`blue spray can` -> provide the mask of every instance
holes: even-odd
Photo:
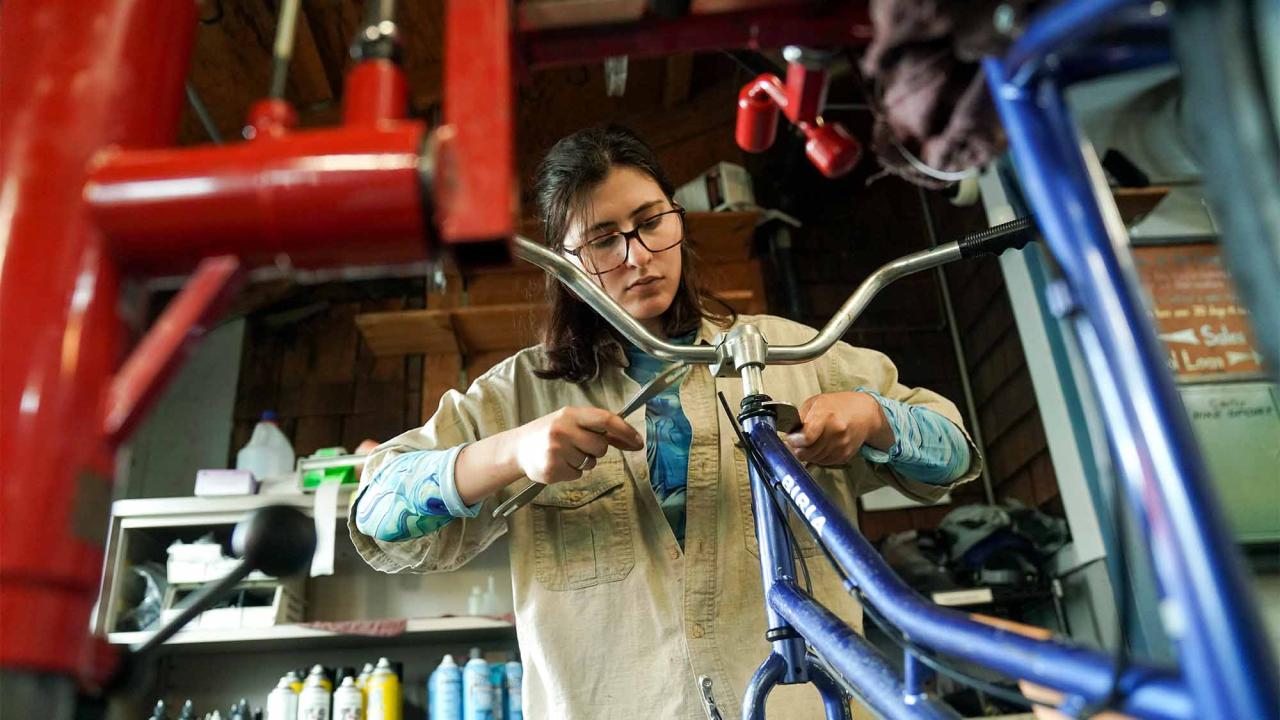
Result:
[[[428,699],[429,719],[434,720],[462,720],[462,670],[455,662],[452,655],[447,654],[437,668],[431,673],[428,683]]]
[[[504,711],[506,686],[505,677],[505,665],[501,663],[491,663],[489,667],[492,698],[492,709],[491,716],[493,720],[503,720],[506,716]]]
[[[470,657],[463,670],[463,720],[492,720],[492,688],[488,664],[482,659],[480,648],[471,648]]]
[[[504,709],[504,720],[523,720],[522,703],[522,684],[523,670],[522,665],[516,658],[516,654],[512,653],[508,655],[508,661],[504,666],[506,687]]]

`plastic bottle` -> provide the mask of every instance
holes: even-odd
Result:
[[[478,616],[482,613],[483,607],[483,591],[479,585],[474,585],[468,598],[468,615],[473,616]]]
[[[430,720],[462,720],[462,670],[455,662],[452,655],[446,654],[437,668],[432,672],[428,682],[428,703]]]
[[[299,698],[297,720],[330,720],[330,708],[331,694],[326,686],[329,682],[324,673],[324,668],[317,663],[308,675]]]
[[[506,683],[506,688],[504,708],[504,720],[523,720],[522,703],[522,688],[523,668],[515,653],[508,653],[508,660],[504,666]]]
[[[294,449],[288,439],[277,425],[275,412],[266,411],[255,427],[248,443],[237,452],[236,469],[250,470],[258,481],[287,475],[293,472],[295,461]]]
[[[495,579],[494,575],[489,575],[487,579],[487,590],[483,593],[482,602],[481,614],[492,617],[498,615],[498,597],[496,592]]]
[[[362,694],[355,682],[355,677],[349,674],[344,676],[341,684],[335,692],[333,698],[333,720],[364,720]]]
[[[157,701],[157,703],[149,720],[168,720],[168,717],[165,703],[162,699]]]
[[[471,648],[470,657],[463,670],[463,720],[492,720],[492,692],[488,664],[482,659],[480,648]]]
[[[267,704],[266,720],[297,720],[298,694],[293,688],[292,684],[297,675],[291,671],[280,679],[275,689],[268,695]]]

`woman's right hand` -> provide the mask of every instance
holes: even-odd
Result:
[[[516,449],[517,463],[526,476],[536,482],[547,484],[575,480],[594,467],[598,458],[602,457],[610,445],[628,451],[643,449],[643,438],[621,417],[606,410],[587,407],[565,407],[519,428]]]

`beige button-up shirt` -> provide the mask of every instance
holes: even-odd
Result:
[[[550,485],[534,502],[505,521],[491,518],[492,508],[524,484],[518,482],[485,502],[477,518],[456,519],[435,533],[404,542],[381,542],[357,530],[353,511],[347,523],[356,549],[372,567],[385,572],[446,572],[462,566],[506,532],[510,537],[510,560],[519,644],[524,666],[524,707],[530,718],[706,718],[695,679],[704,674],[712,679],[716,702],[726,718],[739,717],[741,697],[752,674],[769,653],[747,465],[715,395],[721,390],[735,409],[742,396],[740,379],[714,378],[700,365],[684,380],[679,398],[693,430],[688,466],[685,545],[681,549],[651,487],[645,451],[623,452],[613,447],[581,480]],[[580,384],[534,377],[544,358],[539,348],[528,348],[494,367],[463,393],[448,391],[428,424],[385,443],[369,460],[370,471],[401,452],[452,447],[519,426],[567,405],[619,408],[639,387],[620,367],[606,366],[594,380]],[[933,392],[899,384],[895,366],[881,353],[840,343],[813,363],[766,368],[763,386],[772,398],[799,406],[812,395],[864,387],[894,399],[932,409],[963,427],[955,405]],[[855,456],[846,467],[809,469],[828,496],[856,522],[856,496],[887,484],[916,499],[932,502],[948,488],[911,481]],[[804,530],[796,524],[795,534],[812,576],[814,596],[860,631],[861,612]],[[817,691],[811,687],[776,687],[767,701],[768,718],[823,718]],[[800,344],[816,333],[806,326],[772,316],[743,316],[738,322],[754,322],[772,344]],[[979,452],[970,446],[971,464],[958,483],[978,476]],[[638,412],[627,419],[643,437],[645,418]],[[705,322],[697,339],[708,340],[720,329]]]

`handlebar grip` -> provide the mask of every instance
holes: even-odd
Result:
[[[998,255],[1009,249],[1022,249],[1030,242],[1040,239],[1040,234],[1032,219],[1028,217],[1015,220],[968,235],[961,239],[957,243],[962,258],[970,258],[985,254]]]

